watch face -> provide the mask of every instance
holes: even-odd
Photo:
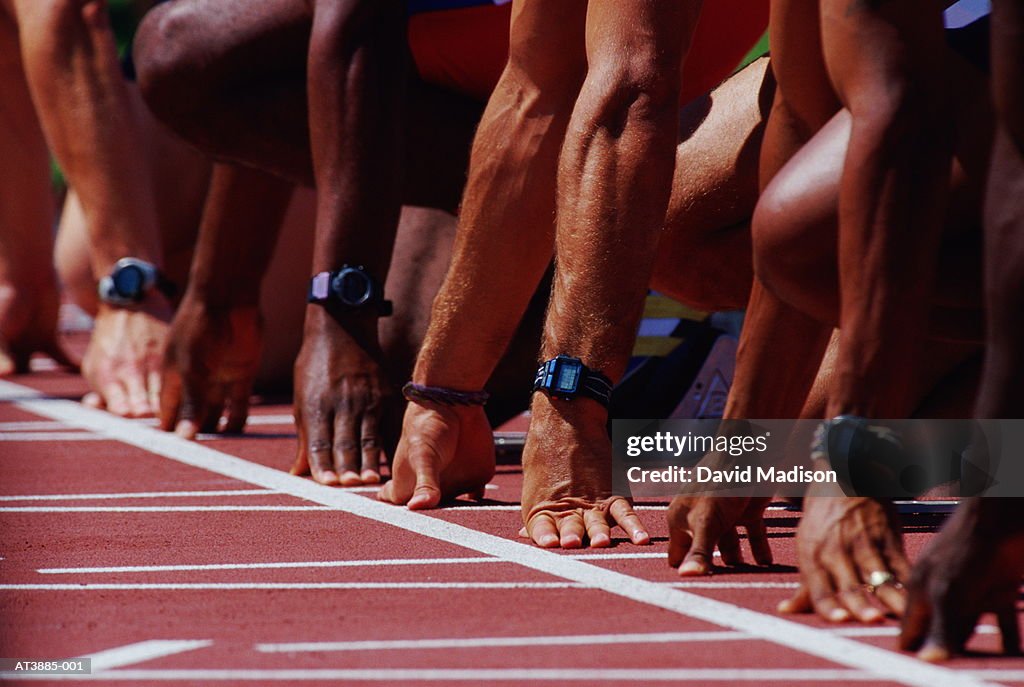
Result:
[[[118,269],[111,275],[112,281],[115,289],[120,296],[127,298],[136,299],[140,297],[144,289],[145,281],[145,276],[140,268],[133,266],[126,266]]]
[[[333,280],[332,289],[341,302],[350,306],[359,306],[369,301],[372,293],[372,284],[367,274],[355,269],[349,268],[341,271]]]
[[[581,374],[582,365],[579,361],[573,360],[561,360],[558,362],[552,391],[564,393],[574,393],[577,391]]]

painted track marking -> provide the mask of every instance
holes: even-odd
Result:
[[[272,495],[277,492],[266,489],[235,489],[233,490],[181,491],[140,492],[96,493],[82,494],[39,494],[17,495],[0,495],[0,502],[37,501],[66,501],[89,500],[128,499],[171,498],[212,497],[266,495]]]
[[[352,514],[486,554],[496,556],[542,572],[601,589],[621,597],[750,634],[783,646],[873,674],[875,679],[882,678],[919,687],[942,685],[981,685],[987,683],[968,674],[922,662],[910,657],[853,640],[824,634],[810,626],[653,583],[521,543],[338,490],[190,442],[172,434],[141,426],[73,402],[49,398],[32,389],[0,380],[0,399],[14,402],[23,410],[80,427],[181,463],[348,511]],[[763,671],[755,671],[763,681]]]
[[[110,649],[83,656],[81,658],[90,658],[92,671],[97,672],[118,668],[206,647],[212,644],[212,640],[149,640]]]

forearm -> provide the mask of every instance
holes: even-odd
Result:
[[[272,257],[278,234],[292,194],[291,184],[260,171],[228,164],[217,164],[215,168],[199,231],[189,284],[189,293],[209,306],[218,307],[257,306],[259,300],[260,284]]]
[[[406,77],[403,4],[394,0],[354,0],[347,2],[317,2],[310,45],[308,83],[311,142],[318,197],[313,273],[335,270],[346,264],[363,267],[377,282],[384,284],[396,235],[401,202],[400,161],[403,141],[404,83]],[[376,318],[364,317],[371,329],[376,330]]]
[[[932,293],[950,163],[945,130],[920,121],[918,133],[903,131],[898,141],[881,131],[859,130],[855,121],[840,194],[840,225],[839,238],[841,307],[838,385],[829,407],[829,415],[848,413],[878,417],[903,417],[912,410],[898,390],[909,388],[905,378],[925,338],[930,297]],[[889,380],[888,388],[879,393],[879,380]]]
[[[551,97],[573,99],[572,89],[546,92],[532,91],[506,72],[485,112],[473,146],[470,169],[451,265],[433,306],[430,325],[412,378],[419,383],[463,389],[482,389],[510,341],[551,260],[554,248],[555,183],[559,146],[568,123],[570,109],[549,101]]]
[[[913,409],[906,377],[924,343],[951,167],[952,130],[948,93],[941,66],[932,57],[947,51],[939,9],[927,0],[875,5],[827,0],[822,18],[826,63],[838,95],[851,114],[852,126],[839,194],[840,343],[836,386],[827,409],[830,415],[846,413],[877,417],[906,417]]]
[[[22,40],[22,57],[26,74],[48,142],[67,177],[80,196],[88,224],[94,276],[104,276],[119,258],[131,255],[160,265],[161,252],[153,206],[152,190],[138,126],[132,115],[127,87],[121,74],[105,9],[98,2],[83,6],[74,2],[20,0],[15,4]]]

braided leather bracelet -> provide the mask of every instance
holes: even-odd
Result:
[[[438,403],[446,405],[484,406],[489,398],[489,394],[485,391],[463,391],[442,387],[438,387],[416,384],[410,381],[402,387],[402,393],[406,400],[413,402],[420,402],[424,401]]]

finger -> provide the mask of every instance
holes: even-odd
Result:
[[[378,492],[378,499],[395,504],[406,504],[411,497],[416,484],[416,474],[412,465],[411,450],[407,441],[403,437],[396,449],[391,465],[391,478]]]
[[[18,367],[12,354],[7,346],[0,342],[0,377],[12,375],[16,372]]]
[[[836,587],[829,573],[818,566],[809,571],[801,571],[806,585],[813,610],[821,617],[831,622],[837,623],[847,621],[850,617],[850,612],[841,606],[835,597],[836,593]]]
[[[831,574],[839,592],[836,597],[842,606],[852,613],[853,617],[862,622],[868,623],[877,622],[883,619],[884,615],[870,600],[861,578],[852,561],[843,554],[839,554],[832,562],[830,569]]]
[[[707,520],[702,520],[692,531],[692,540],[688,552],[678,570],[680,576],[696,576],[709,574],[712,569],[712,558],[715,542],[720,533],[717,529],[710,526]]]
[[[635,512],[629,501],[624,498],[618,498],[609,506],[609,513],[614,521],[626,532],[632,542],[637,545],[643,545],[650,544],[650,535]]]
[[[693,539],[692,534],[689,529],[677,528],[672,528],[670,531],[670,538],[668,556],[669,565],[673,568],[678,568],[680,567],[692,544]]]
[[[357,418],[349,412],[340,411],[335,413],[334,430],[334,464],[342,486],[357,486],[362,483],[359,476],[360,468],[360,456]]]
[[[996,614],[999,628],[1001,632],[1003,653],[1007,655],[1019,656],[1022,652],[1021,645],[1021,638],[1017,611],[1015,607],[1015,600],[1011,598],[1009,604],[1003,604]]]
[[[439,483],[439,476],[437,472],[437,463],[429,455],[423,455],[421,459],[414,462],[414,467],[416,478],[416,485],[408,504],[409,509],[426,509],[435,507],[440,503],[442,495]]]
[[[854,547],[853,555],[862,580],[868,580],[873,572],[888,572],[888,567],[875,546],[867,541]],[[874,589],[874,595],[878,601],[896,616],[901,616],[905,609],[905,592],[895,584],[884,584]]]
[[[559,535],[557,526],[553,517],[549,513],[541,512],[534,516],[527,524],[526,529],[529,536],[538,546],[545,548],[550,548],[557,547],[559,543]]]
[[[808,589],[805,584],[801,584],[796,593],[788,599],[784,600],[778,604],[777,609],[779,613],[791,614],[808,613],[813,610],[813,606]]]
[[[128,411],[131,416],[136,417],[143,417],[149,415],[151,410],[149,400],[149,395],[144,381],[144,377],[140,374],[130,374],[124,378],[123,384],[127,393]]]
[[[306,411],[301,414],[300,424],[303,429],[302,435],[306,437],[303,446],[312,477],[316,481],[322,484],[334,486],[339,484],[339,478],[333,467],[332,413],[315,408],[312,412]]]
[[[228,393],[226,420],[223,431],[227,433],[238,434],[244,431],[249,411],[250,401],[251,381],[236,381],[231,384]]]
[[[74,371],[78,371],[79,367],[69,356],[61,344],[57,340],[53,340],[44,347],[43,352],[61,367]]]
[[[227,390],[222,382],[212,381],[206,391],[205,412],[196,416],[201,419],[201,432],[208,434],[216,433],[219,428],[221,418],[224,412],[227,394]],[[201,389],[197,389],[193,392],[197,394],[202,393]]]
[[[123,416],[127,416],[129,412],[129,406],[127,393],[121,384],[117,382],[109,382],[101,389],[101,393],[108,411],[116,415]]]
[[[759,517],[745,526],[749,545],[754,559],[759,565],[768,566],[773,563],[773,555],[769,541],[765,521]]]
[[[103,409],[105,406],[102,396],[95,392],[90,391],[83,396],[81,403],[87,407],[97,409]]]
[[[925,581],[912,582],[907,597],[905,610],[902,616],[901,631],[899,641],[899,649],[906,651],[916,651],[920,649],[924,642],[931,625],[931,608],[929,599],[924,591]]]
[[[583,515],[586,532],[592,548],[604,548],[611,545],[610,529],[607,516],[603,511],[596,509],[589,509],[583,512]]]
[[[147,375],[147,384],[148,398],[153,414],[159,413],[162,384],[162,375],[160,371],[154,370]]]
[[[585,532],[585,524],[582,517],[579,513],[574,511],[563,516],[557,522],[559,534],[559,542],[562,548],[569,549],[581,548]]]
[[[172,431],[178,418],[180,410],[182,390],[182,384],[180,376],[172,372],[168,372],[165,376],[165,380],[161,385],[161,389],[158,407],[159,411],[159,427],[164,431]]]
[[[739,537],[734,527],[728,527],[720,536],[718,540],[718,548],[722,557],[722,562],[726,565],[734,566],[744,564]]]
[[[360,481],[367,484],[378,483],[380,479],[379,471],[381,459],[382,446],[380,436],[378,432],[378,416],[376,410],[369,410],[363,416],[360,431],[360,446],[362,454]]]
[[[176,426],[174,431],[177,435],[190,440],[194,439],[200,430],[201,422],[206,413],[206,399],[202,388],[193,377],[183,377],[181,382]]]

